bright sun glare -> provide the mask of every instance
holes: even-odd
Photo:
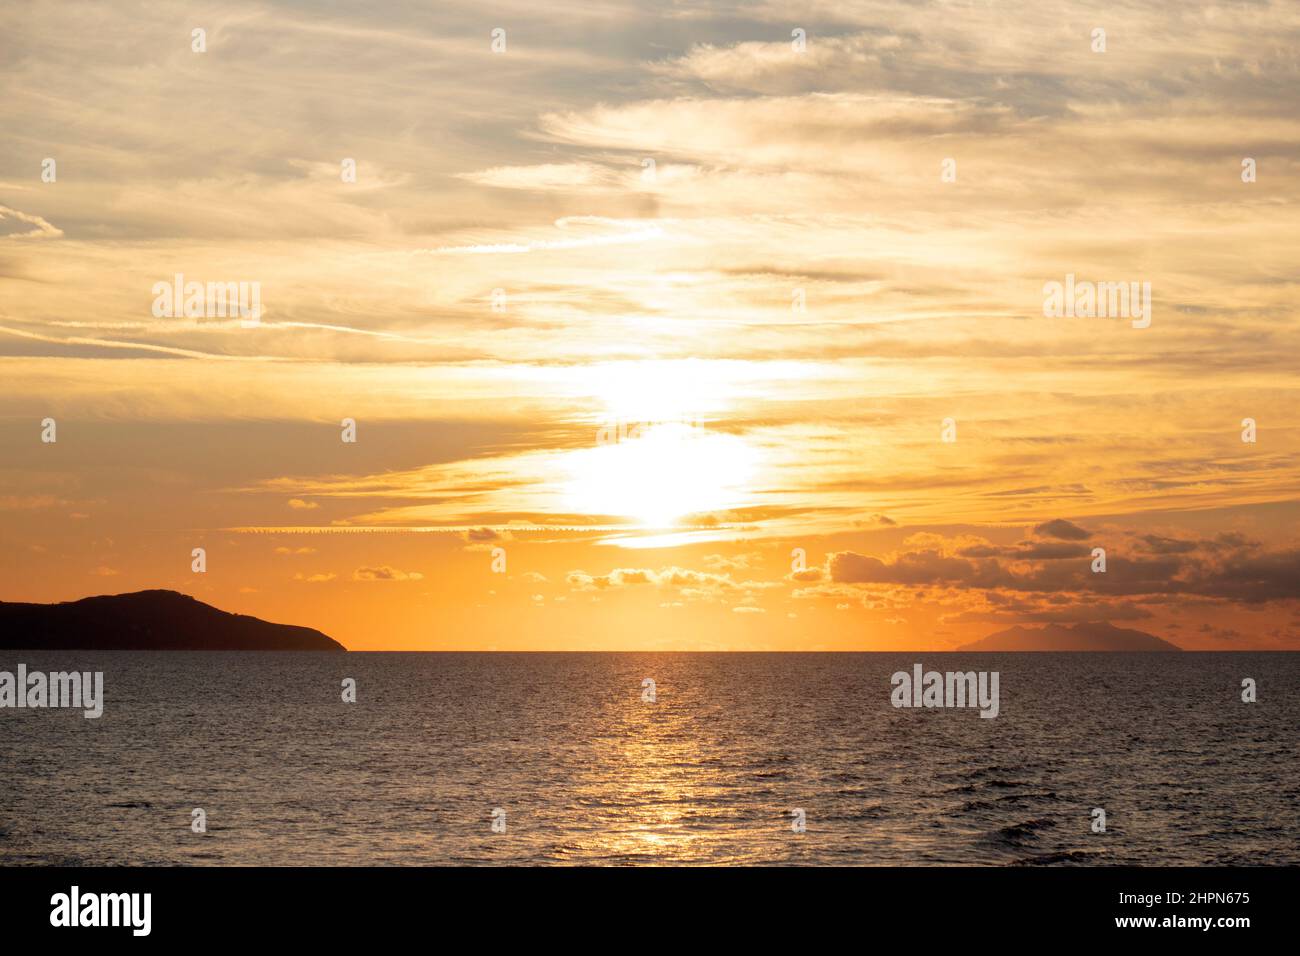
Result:
[[[723,511],[738,506],[745,497],[756,464],[754,451],[742,438],[683,423],[664,423],[631,430],[631,434],[612,434],[610,440],[591,448],[570,453],[567,495],[570,507],[579,512],[632,518],[645,527],[670,527],[685,517]]]

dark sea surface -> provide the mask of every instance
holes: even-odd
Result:
[[[103,670],[106,710],[97,721],[73,711],[0,709],[0,864],[784,864],[921,865],[1300,864],[1300,756],[1300,654],[619,654],[43,652],[5,651],[0,670]],[[983,720],[976,709],[894,709],[890,676],[919,662],[929,671],[999,670],[1001,716]],[[358,703],[341,702],[341,680],[357,679]],[[1258,703],[1241,702],[1243,677],[1258,681]],[[207,811],[207,834],[190,831],[194,807]],[[1091,832],[1093,807],[1106,810],[1106,833]],[[506,833],[491,832],[493,808],[506,811]],[[791,831],[793,808],[806,811],[806,833]],[[656,681],[657,702],[642,701],[642,679]]]

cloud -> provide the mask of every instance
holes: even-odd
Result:
[[[566,576],[566,581],[572,589],[583,591],[600,591],[650,586],[660,588],[679,588],[685,596],[710,597],[725,592],[745,592],[777,587],[778,582],[750,581],[736,582],[730,575],[698,571],[670,565],[659,570],[622,568],[613,570],[606,574],[593,575],[583,571],[571,571]]]
[[[1198,542],[1192,540],[1171,538],[1155,534],[1144,534],[1137,538],[1151,552],[1159,554],[1185,554],[1197,550]]]
[[[0,205],[0,229],[6,229],[13,221],[32,227],[24,232],[6,231],[0,232],[0,240],[52,239],[63,237],[63,232],[39,216],[29,214]]]
[[[353,573],[352,578],[356,581],[418,581],[423,579],[423,575],[418,572],[406,572],[385,565],[376,567],[359,567]]]
[[[542,134],[549,139],[593,148],[635,150],[648,154],[686,155],[703,168],[725,170],[741,155],[748,169],[797,169],[812,174],[848,174],[853,165],[866,157],[865,142],[879,148],[907,137],[925,138],[970,134],[990,135],[1000,131],[1012,117],[1008,108],[944,98],[856,92],[816,93],[795,96],[752,98],[685,97],[641,101],[614,106],[602,105],[583,112],[547,113],[540,118]],[[878,152],[877,161],[893,161]]]
[[[656,579],[652,571],[632,569],[615,569],[607,574],[592,575],[580,570],[569,572],[566,576],[566,581],[573,590],[603,590],[655,583]]]
[[[999,546],[983,543],[960,548],[955,552],[959,557],[972,558],[998,557],[1017,560],[1060,560],[1085,557],[1092,553],[1086,545],[1058,542],[1045,542],[1026,540],[1012,546]]]
[[[295,510],[314,510],[320,507],[318,503],[309,501],[299,498],[293,498],[288,501],[288,507]]]
[[[704,564],[711,569],[718,570],[745,570],[757,567],[762,564],[762,555],[758,552],[748,552],[730,556],[715,554],[706,555],[703,559]]]
[[[1097,621],[1131,621],[1151,619],[1154,615],[1150,609],[1138,603],[1090,600],[1085,602],[1056,605],[1027,597],[1018,597],[1013,601],[998,600],[990,607],[943,615],[941,619],[944,624],[1004,623],[1009,620],[1066,623],[1085,623]]]
[[[820,566],[812,566],[799,571],[793,571],[786,576],[788,580],[799,582],[814,582],[823,580],[826,576],[826,570]]]
[[[544,164],[532,166],[500,166],[469,173],[458,174],[458,178],[481,185],[507,189],[538,190],[570,190],[595,187],[612,188],[621,185],[621,176],[605,166],[585,162],[558,164]]]
[[[1055,519],[1036,526],[1033,530],[1035,535],[1074,541],[1085,540],[1092,536],[1090,532],[1064,519]]]
[[[860,526],[869,527],[897,527],[897,522],[883,514],[877,513],[871,515],[869,518],[855,523]]]
[[[326,583],[336,579],[337,575],[334,573],[317,573],[309,575],[304,575],[300,573],[294,575],[294,580],[301,581],[307,583]]]
[[[829,581],[841,585],[895,585],[910,588],[944,588],[990,591],[1037,592],[1073,595],[1076,601],[1095,600],[1097,595],[1162,597],[1180,595],[1252,604],[1296,599],[1300,594],[1300,549],[1293,547],[1267,549],[1240,535],[1194,540],[1192,548],[1151,550],[1145,536],[1117,533],[1107,552],[1107,569],[1103,574],[1091,571],[1091,550],[1081,547],[1072,554],[1067,546],[1047,546],[1029,542],[1007,547],[958,545],[959,539],[939,539],[929,533],[908,538],[908,548],[881,557],[849,551],[828,554],[825,571]]]
[[[71,503],[54,496],[45,494],[23,496],[13,495],[0,495],[0,510],[40,510],[55,507],[65,507]]]
[[[572,250],[642,243],[664,239],[668,235],[659,223],[635,224],[621,224],[615,220],[607,220],[596,217],[575,217],[556,221],[558,229],[567,229],[570,222],[591,226],[597,223],[602,227],[600,231],[563,238],[523,237],[507,241],[441,246],[436,248],[415,250],[413,254],[422,255],[493,255]]]

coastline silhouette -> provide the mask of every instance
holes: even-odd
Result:
[[[272,623],[250,616],[226,612],[177,591],[155,589],[117,595],[93,596],[74,601],[51,604],[0,602],[0,649],[87,650],[235,650],[347,651],[343,645],[318,630],[302,626]]]

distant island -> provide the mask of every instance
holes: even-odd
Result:
[[[960,652],[1004,651],[1087,651],[1180,652],[1181,648],[1156,636],[1138,630],[1119,628],[1107,622],[1067,625],[1048,625],[1036,628],[1018,626],[994,633],[982,639],[959,646],[956,650]]]
[[[319,631],[306,627],[270,623],[251,616],[228,613],[180,593],[168,590],[147,590],[125,594],[90,597],[75,601],[51,604],[0,602],[0,649],[87,650],[237,650],[347,651],[342,645]]]

